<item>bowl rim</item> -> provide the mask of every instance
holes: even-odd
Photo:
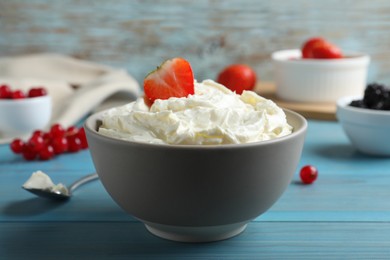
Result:
[[[306,64],[304,65],[323,64],[321,65],[329,64],[333,65],[340,64],[354,64],[358,63],[367,64],[370,60],[370,56],[364,53],[356,51],[348,51],[344,53],[348,56],[338,59],[302,59],[301,49],[285,49],[281,50],[275,51],[271,53],[271,59],[276,62],[279,62],[295,64]]]
[[[350,106],[349,103],[354,100],[358,100],[363,98],[363,96],[356,95],[354,96],[345,96],[340,98],[336,101],[337,109],[342,110],[348,111],[351,113],[358,113],[362,115],[373,116],[390,116],[390,111],[388,110],[378,110],[366,108],[362,108]]]
[[[84,122],[83,127],[84,127],[88,138],[88,133],[100,139],[120,144],[126,144],[144,146],[164,148],[187,149],[201,150],[226,149],[241,149],[247,147],[252,147],[262,145],[270,145],[274,143],[282,142],[285,140],[292,139],[305,133],[307,129],[308,125],[307,121],[303,116],[298,113],[288,109],[283,109],[284,112],[296,118],[302,122],[302,126],[298,129],[290,134],[280,137],[274,139],[241,144],[205,145],[172,144],[148,143],[138,141],[126,140],[121,139],[113,137],[106,136],[98,133],[97,130],[92,128],[91,125],[95,125],[101,116],[106,110],[101,111],[93,114],[88,117]]]
[[[31,97],[27,97],[19,99],[0,99],[0,106],[3,105],[18,104],[35,103],[45,100],[51,99],[51,96],[49,95],[43,95],[45,96]]]

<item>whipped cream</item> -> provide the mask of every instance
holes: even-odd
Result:
[[[48,175],[41,171],[37,171],[32,173],[31,177],[23,184],[23,187],[27,189],[34,189],[47,190],[53,192],[61,193],[64,194],[68,194],[68,190],[67,189],[62,183],[54,184],[51,179]]]
[[[143,97],[123,106],[110,109],[103,113],[101,126],[98,131],[103,135],[121,139],[140,142],[166,144],[188,144],[205,145],[228,144],[240,144],[268,140],[287,135],[292,132],[292,128],[287,122],[284,111],[272,101],[264,98],[251,91],[245,91],[240,95],[211,80],[206,80],[199,83],[195,81],[195,94],[184,98],[170,98],[166,100],[157,99],[150,108],[146,105]]]

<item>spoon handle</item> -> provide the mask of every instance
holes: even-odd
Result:
[[[96,173],[92,173],[92,174],[87,175],[76,181],[70,185],[68,189],[70,194],[76,189],[80,186],[93,180],[98,179],[98,175]]]

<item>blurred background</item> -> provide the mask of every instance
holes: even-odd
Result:
[[[287,1],[283,0],[199,0],[195,1],[175,0],[140,0],[136,1],[122,0],[109,1],[101,0],[90,1],[74,0],[0,0],[0,56],[10,56],[46,52],[60,53],[87,60],[126,69],[141,83],[146,74],[167,58],[181,56],[191,61],[196,79],[216,78],[217,73],[225,66],[232,63],[245,63],[254,67],[261,81],[272,81],[273,77],[270,55],[275,50],[297,48],[307,39],[314,36],[322,36],[346,51],[360,51],[368,53],[371,57],[368,80],[385,83],[390,83],[390,0],[328,0],[324,1],[306,0]]]

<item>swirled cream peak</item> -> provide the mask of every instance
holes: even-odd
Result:
[[[98,133],[108,136],[127,140],[151,143],[209,145],[222,144],[234,144],[255,142],[277,138],[291,133],[292,127],[288,124],[283,110],[270,100],[264,98],[251,91],[245,91],[240,95],[211,80],[206,80],[200,83],[195,81],[195,94],[184,98],[170,98],[166,100],[156,100],[151,107],[147,107],[142,96],[133,102],[126,105],[108,110],[103,114],[101,126]]]

